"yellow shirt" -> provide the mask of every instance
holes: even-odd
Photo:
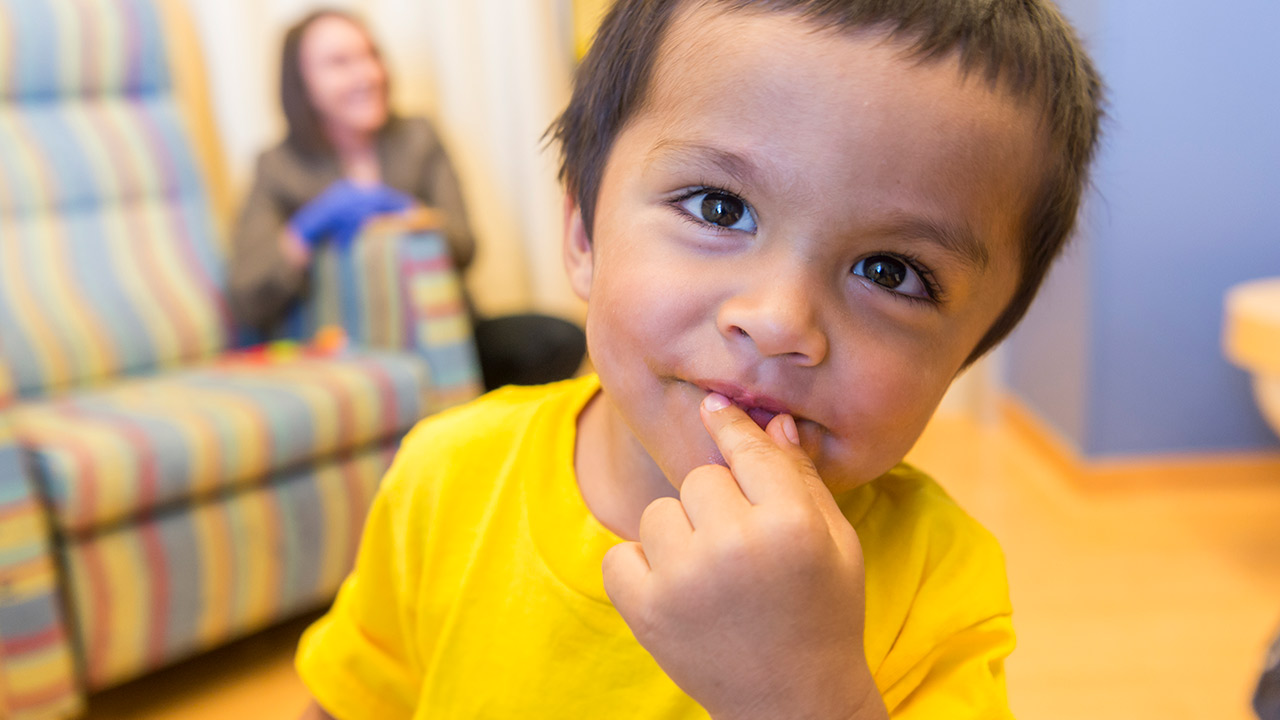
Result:
[[[297,656],[298,671],[318,702],[339,720],[448,719],[706,718],[707,714],[673,684],[635,639],[604,593],[601,564],[605,552],[621,540],[592,517],[579,492],[573,467],[577,415],[600,387],[594,376],[536,388],[507,388],[420,423],[406,439],[371,508],[355,568],[344,583],[331,610],[304,634]],[[867,594],[865,649],[875,679],[894,718],[1007,718],[1002,661],[1014,646],[1003,559],[995,540],[952,502],[932,480],[905,465],[851,493],[840,506],[858,532],[864,550]]]

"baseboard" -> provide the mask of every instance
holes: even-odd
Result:
[[[1000,402],[1000,413],[1008,428],[1058,466],[1073,483],[1086,490],[1104,490],[1194,488],[1257,486],[1280,487],[1280,452],[1240,452],[1172,454],[1111,459],[1092,459],[1083,457],[1075,447],[1039,416],[1015,398],[1005,396]]]

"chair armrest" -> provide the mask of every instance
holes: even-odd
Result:
[[[0,716],[14,720],[66,718],[82,713],[84,700],[77,679],[68,626],[63,617],[57,567],[45,511],[25,470],[20,449],[9,428],[4,412],[0,412]]]
[[[483,390],[468,304],[434,213],[427,210],[409,217],[379,220],[367,226],[346,253],[326,246],[316,255],[310,297],[303,312],[310,332],[326,325],[340,325],[354,344],[367,347],[418,352],[426,361],[431,372],[432,391],[427,410],[433,412],[475,397]]]
[[[362,234],[378,236],[408,234],[441,230],[444,226],[444,216],[436,209],[419,205],[400,213],[383,215],[371,218],[362,230]]]

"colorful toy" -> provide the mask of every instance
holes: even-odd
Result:
[[[310,348],[313,353],[325,357],[335,356],[346,350],[349,344],[349,338],[344,328],[334,325],[327,325],[318,330],[311,341]]]

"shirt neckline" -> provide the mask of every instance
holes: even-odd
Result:
[[[600,391],[599,377],[593,374],[565,382],[563,392],[542,408],[532,424],[530,441],[541,445],[551,456],[550,467],[541,468],[524,482],[526,515],[535,548],[545,565],[559,581],[582,596],[600,603],[611,604],[603,585],[602,560],[608,550],[624,540],[607,528],[592,514],[581,493],[574,463],[578,420],[585,407]]]

